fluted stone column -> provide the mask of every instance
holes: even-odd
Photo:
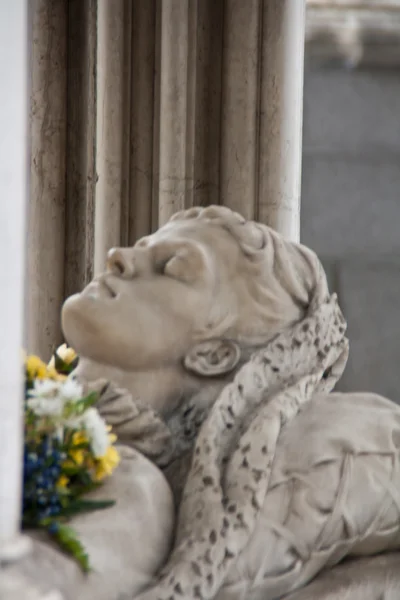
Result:
[[[159,134],[159,180],[158,211],[160,224],[164,223],[175,211],[198,203],[198,191],[213,187],[216,192],[200,202],[216,201],[242,213],[248,218],[255,218],[270,225],[291,239],[299,241],[304,43],[305,19],[305,0],[228,0],[210,3],[205,0],[165,0],[162,4],[161,32]],[[211,46],[214,50],[208,66],[214,94],[207,97],[210,114],[202,109],[202,99],[211,85],[201,68],[205,63],[204,55]],[[221,17],[213,20],[219,27],[217,34],[221,44],[214,43],[215,32],[210,25],[209,14],[217,12],[217,4],[221,10]],[[201,168],[207,155],[213,157],[213,177]],[[218,65],[217,86],[212,65]],[[203,131],[214,131],[214,137],[204,135]]]
[[[153,202],[152,229],[162,224],[176,211],[196,205],[217,204],[221,202],[220,183],[221,148],[221,124],[224,112],[222,97],[222,64],[224,37],[224,2],[220,0],[168,0],[160,1],[160,26],[156,33],[160,40],[160,54],[156,54],[156,79],[155,83],[153,173],[156,192]]]
[[[64,293],[65,223],[66,140],[67,126],[67,4],[64,0],[32,0],[33,42],[30,49],[31,64],[30,165],[30,198],[28,216],[28,279],[27,296],[28,312],[26,344],[30,352],[38,353],[45,359],[50,357],[51,348],[61,341],[59,312]]]
[[[31,30],[32,41],[30,49],[30,92],[31,104],[30,127],[30,159],[31,181],[28,224],[27,295],[26,299],[27,315],[25,345],[29,352],[33,352],[45,359],[49,358],[53,349],[62,341],[60,326],[60,308],[64,298],[80,289],[93,275],[94,243],[94,197],[96,182],[96,102],[97,0],[33,0],[29,4],[32,15]]]
[[[258,129],[259,103],[260,42],[262,34],[262,0],[227,0],[224,4],[224,29],[223,34],[222,79],[221,139],[220,144],[221,160],[220,183],[220,202],[250,219],[256,217],[259,131]]]
[[[130,124],[129,196],[128,244],[132,244],[141,237],[149,233],[152,227],[153,212],[155,217],[158,204],[157,202],[153,211],[153,202],[158,196],[158,180],[153,167],[158,155],[155,150],[158,146],[158,118],[157,109],[159,97],[156,93],[158,75],[155,71],[156,67],[156,55],[159,51],[159,36],[156,29],[160,27],[161,7],[153,0],[136,0],[132,4],[132,36],[131,69]]]
[[[97,0],[68,0],[67,47],[67,114],[65,202],[65,256],[63,297],[68,296],[80,290],[93,276],[94,244],[94,210],[97,175],[96,170],[96,58],[97,48]]]
[[[262,60],[260,90],[260,152],[259,175],[259,219],[294,241],[300,241],[300,208],[303,100],[304,51],[305,31],[305,0],[265,0],[263,18]]]
[[[159,152],[159,221],[162,225],[177,211],[185,208],[187,188],[192,184],[187,176],[186,161],[188,134],[188,98],[192,75],[188,70],[189,36],[189,0],[169,0],[161,3],[161,22],[160,121]]]
[[[97,120],[96,161],[97,177],[95,207],[95,227],[94,272],[98,273],[104,270],[107,252],[110,248],[127,242],[126,228],[129,221],[129,173],[128,168],[130,136],[130,102],[132,3],[126,0],[98,0],[97,17],[98,30],[97,49]]]
[[[31,166],[32,180],[29,217],[28,301],[28,349],[48,358],[52,348],[61,341],[59,314],[64,297],[80,289],[95,274],[103,270],[110,246],[132,244],[164,223],[175,211],[195,205],[222,204],[268,224],[295,241],[299,235],[305,0],[117,0],[32,0],[34,17],[32,59]]]

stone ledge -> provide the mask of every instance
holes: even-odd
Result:
[[[345,0],[330,1],[324,0],[309,0],[307,4],[306,39],[306,58],[308,62],[312,62],[324,66],[337,65],[355,68],[365,67],[382,68],[396,68],[400,66],[400,1],[382,2],[375,0],[352,2]]]

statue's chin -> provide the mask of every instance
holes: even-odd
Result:
[[[90,298],[77,294],[67,299],[62,308],[61,320],[63,333],[67,344],[73,348],[80,357],[108,367],[122,370],[126,372],[133,372],[141,368],[140,361],[132,361],[132,357],[137,356],[137,347],[132,349],[126,346],[115,331],[112,320],[107,312],[103,310],[102,305],[94,304]],[[145,341],[141,340],[144,352],[140,352],[141,358],[145,353]]]
[[[61,321],[62,329],[65,339],[69,346],[73,347],[78,354],[85,356],[89,349],[87,347],[94,332],[90,333],[90,329],[88,321],[85,317],[85,312],[80,301],[80,295],[76,294],[68,298],[64,303],[61,313]]]

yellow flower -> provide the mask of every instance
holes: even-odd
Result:
[[[120,457],[118,452],[112,444],[117,440],[116,434],[108,433],[109,445],[106,452],[103,456],[94,458],[89,449],[77,447],[83,444],[90,442],[85,431],[77,431],[72,434],[71,446],[68,452],[68,459],[63,463],[63,467],[70,468],[83,465],[92,472],[94,480],[99,482],[112,474],[113,470],[117,467],[120,461]],[[108,431],[111,432],[111,427],[107,427]]]
[[[79,449],[75,450],[71,450],[69,453],[69,457],[70,456],[74,463],[74,466],[80,466],[84,463],[85,457],[85,453],[83,449]]]
[[[72,445],[75,446],[85,443],[88,443],[88,438],[85,431],[77,431],[73,433],[72,438]]]
[[[68,459],[63,463],[63,467],[68,468],[72,468],[77,466],[81,466],[85,461],[87,454],[87,450],[84,448],[73,448],[85,443],[88,443],[88,439],[84,431],[77,431],[73,433],[71,443],[71,447],[68,453]]]
[[[47,368],[45,364],[38,356],[34,355],[29,355],[26,359],[25,365],[29,380],[30,379],[45,379],[47,376]]]
[[[109,433],[108,435],[109,443],[112,444],[116,442],[117,440],[117,435],[113,433],[111,433],[112,429],[112,427],[111,425],[107,425],[106,428]]]
[[[113,471],[118,465],[120,461],[120,457],[118,452],[114,446],[109,446],[105,455],[101,457],[96,459],[95,464],[95,480],[100,481],[107,477],[111,475]]]
[[[66,488],[69,482],[69,478],[67,476],[63,475],[61,475],[58,480],[57,483],[57,487],[64,489]]]
[[[88,438],[85,431],[78,431],[73,433],[72,438],[72,448],[69,452],[69,456],[74,460],[75,465],[81,466],[85,460],[85,456],[87,452],[85,448],[80,448],[74,449],[74,447],[83,444],[88,443]]]
[[[47,377],[52,380],[59,381],[64,381],[67,379],[67,375],[64,375],[59,373],[52,367],[51,366],[47,366]]]
[[[56,353],[59,357],[61,359],[68,365],[69,365],[76,359],[77,355],[75,351],[71,348],[66,345],[68,344],[63,344],[57,348]],[[54,355],[53,355],[48,365],[51,368],[55,369],[55,359]]]

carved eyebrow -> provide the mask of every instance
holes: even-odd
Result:
[[[139,239],[134,245],[134,247],[140,248],[147,247],[149,244],[149,237],[147,236]]]
[[[152,256],[152,261],[157,271],[162,271],[166,264],[177,252],[182,245],[175,242],[171,243],[165,242],[155,243],[151,248]]]
[[[183,240],[181,241],[163,241],[155,244],[151,246],[152,255],[155,262],[160,262],[168,259],[173,257],[177,252],[183,248],[187,248],[190,246],[190,242],[187,240]]]
[[[183,255],[180,257],[190,260],[196,260],[196,255],[199,254],[198,259],[200,260],[200,253],[194,242],[193,244],[190,240],[184,239],[183,240],[165,241],[155,244],[152,248],[152,261],[156,272],[163,273],[166,266],[170,260],[179,254]],[[185,252],[179,252],[183,250]]]

